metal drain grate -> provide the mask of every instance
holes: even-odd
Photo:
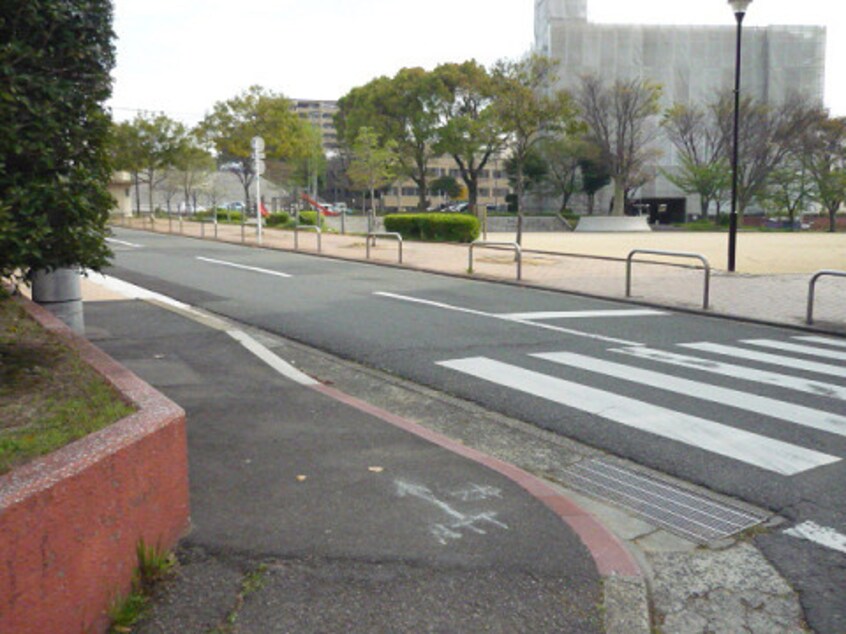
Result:
[[[653,524],[690,540],[705,544],[728,537],[765,521],[768,516],[762,512],[756,512],[711,499],[636,471],[619,466],[604,458],[595,458],[580,462],[567,468],[564,473],[565,481],[576,491],[614,503]]]

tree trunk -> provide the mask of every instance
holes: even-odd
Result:
[[[154,170],[148,170],[148,194],[149,212],[152,218],[154,209],[153,208],[153,198],[154,176]]]
[[[625,190],[620,181],[615,178],[614,181],[614,200],[611,215],[621,217],[625,215]]]
[[[523,165],[518,160],[517,173],[517,191],[516,193],[518,210],[517,221],[516,242],[518,245],[522,245],[522,236],[524,213],[524,199]]]
[[[136,212],[139,217],[141,213],[140,202],[140,176],[138,171],[133,172],[134,178],[136,205]]]
[[[836,217],[837,209],[829,209],[829,233],[836,233]]]

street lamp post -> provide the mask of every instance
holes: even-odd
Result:
[[[746,11],[752,0],[729,0],[729,4],[734,12],[737,24],[736,39],[734,106],[732,165],[732,183],[731,208],[729,230],[728,261],[728,272],[735,272],[737,229],[737,222],[738,218],[737,209],[738,166],[739,127],[740,93],[742,24]]]

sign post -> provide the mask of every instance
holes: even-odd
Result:
[[[261,176],[265,171],[265,143],[262,137],[256,136],[251,139],[251,147],[253,151],[254,167],[256,182],[256,205],[257,227],[257,241],[260,246],[262,242],[261,185],[260,187]]]

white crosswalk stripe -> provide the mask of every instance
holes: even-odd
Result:
[[[846,348],[846,339],[835,339],[827,337],[815,336],[795,336],[794,339],[805,342]]]
[[[846,361],[846,351],[833,350],[811,346],[801,345],[786,342],[762,339],[756,339],[752,340],[743,340],[742,343],[746,344],[800,354],[817,356],[822,358]]]
[[[846,437],[846,416],[815,409],[788,402],[681,378],[666,374],[605,361],[578,354],[561,352],[536,354],[532,356],[557,363],[587,370],[620,379],[700,399],[723,404],[736,408],[759,413],[763,415]]]
[[[440,362],[439,365],[488,381],[614,421],[624,425],[696,447],[784,475],[793,475],[821,466],[837,462],[839,458],[715,422],[595,388],[550,376],[484,357],[474,357]]]
[[[712,373],[730,377],[811,394],[819,396],[825,396],[841,400],[846,400],[846,388],[832,383],[812,380],[794,376],[697,357],[672,353],[645,347],[612,349],[613,352],[708,373]]]
[[[702,352],[704,356],[691,356],[640,346],[610,349],[605,352],[627,355],[632,361],[656,362],[695,371],[699,376],[694,379],[600,358],[605,354],[589,355],[567,352],[538,352],[528,356],[554,363],[565,373],[580,372],[577,380],[550,375],[482,356],[441,361],[438,365],[470,376],[615,422],[619,424],[782,475],[790,476],[840,461],[843,457],[816,450],[830,445],[831,436],[812,437],[807,434],[791,434],[790,439],[800,438],[796,444],[682,411],[693,408],[691,398],[711,402],[711,412],[738,410],[754,413],[764,419],[781,420],[810,431],[846,437],[846,411],[840,402],[846,399],[846,386],[793,375],[788,369],[779,373],[713,359],[707,355],[732,356],[741,360],[783,366],[799,371],[846,377],[846,368],[808,359],[813,356],[823,359],[840,359],[835,339],[806,337],[801,344],[768,339],[749,339],[741,343],[804,355],[804,358],[773,354],[743,347],[704,342],[677,345]],[[649,390],[635,398],[616,393],[615,388],[599,389],[592,380],[583,378],[586,371],[606,380],[605,385],[618,385],[620,381],[646,386],[658,392],[672,393],[686,397],[677,410],[666,406],[667,398],[662,398],[662,405],[651,403],[653,391]],[[791,390],[774,398],[741,389],[748,381]],[[714,374],[744,380],[729,387],[709,383],[708,378]],[[792,392],[803,392],[806,400],[801,404],[790,401]],[[717,420],[732,421],[738,417],[729,413]],[[755,431],[777,428],[765,425],[757,427]],[[777,433],[782,434],[788,429],[782,426]]]
[[[846,378],[846,367],[817,362],[791,357],[760,352],[755,350],[750,350],[738,347],[706,342],[679,344],[681,347],[755,361],[823,374]]]

